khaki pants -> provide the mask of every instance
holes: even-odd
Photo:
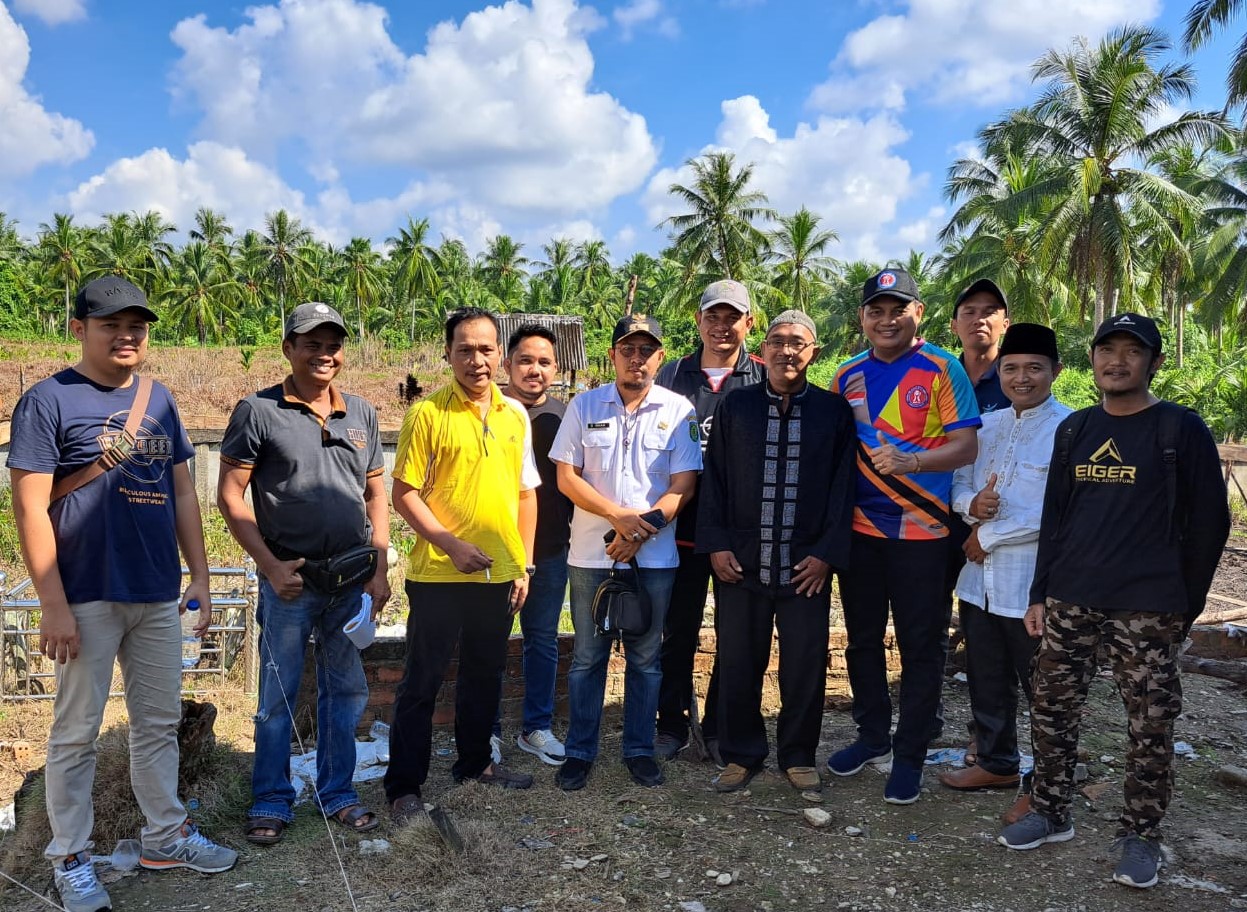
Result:
[[[177,796],[179,758],[177,732],[180,719],[180,625],[177,603],[127,603],[96,601],[70,605],[78,624],[81,644],[78,657],[57,668],[57,692],[46,765],[46,800],[52,838],[44,854],[53,863],[89,847],[94,822],[92,792],[96,769],[96,743],[112,679],[114,658],[122,669],[129,720],[130,773],[133,791],[147,822],[141,833],[144,848],[161,847],[176,838],[187,815]]]

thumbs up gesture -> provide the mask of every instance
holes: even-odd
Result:
[[[907,453],[890,444],[882,432],[877,432],[877,439],[880,445],[876,448],[866,448],[873,466],[878,473],[883,476],[905,474],[917,470],[919,463],[918,458],[915,454]]]
[[[971,516],[981,521],[989,521],[995,519],[1000,509],[1000,496],[996,489],[998,478],[997,473],[992,473],[989,478],[985,487],[977,493],[971,502],[969,511]]]

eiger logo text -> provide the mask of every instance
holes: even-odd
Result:
[[[1090,462],[1098,464],[1108,457],[1119,463],[1123,461],[1113,439],[1110,438],[1090,456]]]
[[[1088,463],[1074,466],[1075,480],[1083,482],[1127,484],[1134,484],[1136,479],[1137,466],[1122,465],[1122,457],[1113,439],[1109,438],[1091,455]]]
[[[1127,325],[1131,326],[1135,325],[1134,322],[1129,315],[1123,315],[1113,322],[1115,326],[1125,326]]]

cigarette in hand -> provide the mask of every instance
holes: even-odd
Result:
[[[491,569],[487,566],[484,571],[486,580],[487,582],[491,582]]]

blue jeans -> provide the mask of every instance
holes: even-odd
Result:
[[[291,714],[297,699],[309,635],[316,631],[315,654],[318,690],[317,713],[317,800],[327,815],[360,803],[352,782],[356,762],[355,733],[367,702],[368,691],[359,651],[341,629],[360,610],[362,586],[356,586],[334,595],[326,595],[305,585],[301,594],[291,601],[280,599],[264,577],[259,580],[258,619],[261,625],[259,703],[255,721],[255,755],[252,778],[253,802],[249,817],[272,817],[292,822],[295,793],[290,780],[290,751],[293,722]]]
[[[523,666],[525,685],[522,716],[522,732],[526,734],[536,731],[551,729],[558,660],[558,624],[566,594],[568,574],[566,546],[557,554],[536,561],[536,572],[531,579],[528,595],[520,614],[520,624],[523,640]],[[501,735],[501,705],[494,726],[494,734]]]
[[[569,727],[565,744],[566,756],[591,762],[595,760],[599,749],[599,735],[605,692],[607,665],[614,638],[596,635],[592,614],[593,597],[598,587],[608,576],[608,569],[568,566],[575,640],[572,666],[568,678],[570,711]],[[640,582],[649,595],[653,613],[650,629],[643,635],[622,637],[626,664],[622,755],[624,759],[653,755],[657,704],[661,682],[661,645],[666,613],[677,569],[640,569]]]

